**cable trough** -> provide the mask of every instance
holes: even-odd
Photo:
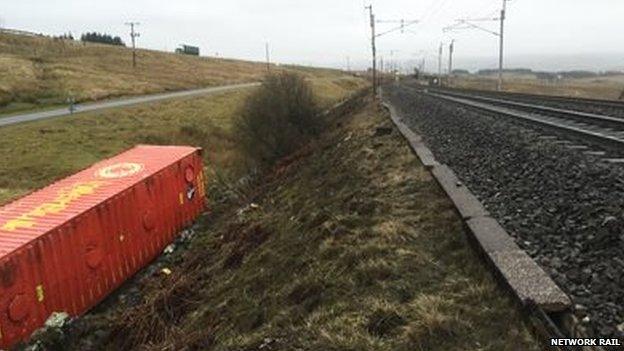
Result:
[[[593,144],[612,149],[621,149],[624,145],[624,120],[619,118],[589,113],[520,102],[480,96],[437,91],[433,92],[424,91],[428,95],[480,109],[486,111],[511,117],[562,133],[589,141]]]

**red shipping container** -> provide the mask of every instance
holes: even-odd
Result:
[[[131,276],[159,255],[183,227],[187,226],[203,211],[205,194],[201,149],[190,147],[166,146],[138,146],[0,208],[0,348],[8,348],[20,341],[27,339],[34,330],[40,327],[53,312],[66,312],[73,317],[85,313]]]

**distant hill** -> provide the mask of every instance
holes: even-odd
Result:
[[[557,71],[553,72],[543,71],[536,71],[524,68],[510,68],[504,70],[504,80],[503,89],[512,92],[589,98],[615,100],[622,100],[624,84],[624,72],[618,71],[608,71],[600,72],[581,70]],[[453,87],[486,90],[497,90],[498,71],[493,69],[484,69],[472,74],[457,74],[453,81]]]
[[[624,75],[624,71],[609,71],[601,72],[582,70],[558,71],[551,72],[545,71],[536,71],[526,68],[508,68],[502,70],[505,74],[528,75],[533,75],[540,79],[555,78],[566,78],[573,79],[594,78],[607,77],[622,76]],[[476,72],[477,75],[493,75],[498,74],[498,69],[481,69]],[[466,70],[460,70],[464,72],[469,72]]]
[[[546,54],[540,55],[532,54],[520,55],[511,53],[505,56],[505,67],[520,67],[529,68],[535,71],[551,72],[562,71],[589,71],[596,72],[605,71],[624,70],[624,53],[569,54]],[[473,72],[477,70],[486,68],[495,69],[498,67],[498,58],[495,52],[491,56],[485,57],[468,57],[458,56],[454,59],[456,67],[467,69]]]

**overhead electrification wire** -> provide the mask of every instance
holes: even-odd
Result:
[[[427,17],[422,20],[423,23],[433,19],[438,14],[440,10],[448,1],[449,0],[444,0],[440,1],[437,1],[437,5],[439,6],[434,6],[434,9],[430,12],[429,13]]]
[[[446,13],[453,8],[454,8],[454,4],[450,2],[446,1],[444,1],[443,0],[442,5],[438,10],[434,16],[435,19],[437,19],[441,16]]]
[[[490,13],[494,8],[499,6],[499,0],[485,0],[480,3],[479,6],[475,6],[476,10],[466,14],[467,17],[484,17],[486,13]]]
[[[435,8],[435,4],[439,4],[439,0],[431,0],[431,1],[427,7],[426,11],[424,11],[421,17],[421,22],[423,23],[427,21],[431,15],[431,14]]]

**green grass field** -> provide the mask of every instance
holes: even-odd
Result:
[[[186,144],[200,146],[205,149],[206,161],[211,169],[226,174],[237,174],[242,166],[240,152],[230,130],[232,120],[250,89],[201,97],[187,98],[88,113],[0,128],[0,149],[4,155],[0,160],[0,204],[32,190],[45,186],[54,180],[68,175],[91,164],[138,144]],[[365,85],[364,81],[347,76],[335,76],[310,79],[319,100],[325,107],[347,96]]]

